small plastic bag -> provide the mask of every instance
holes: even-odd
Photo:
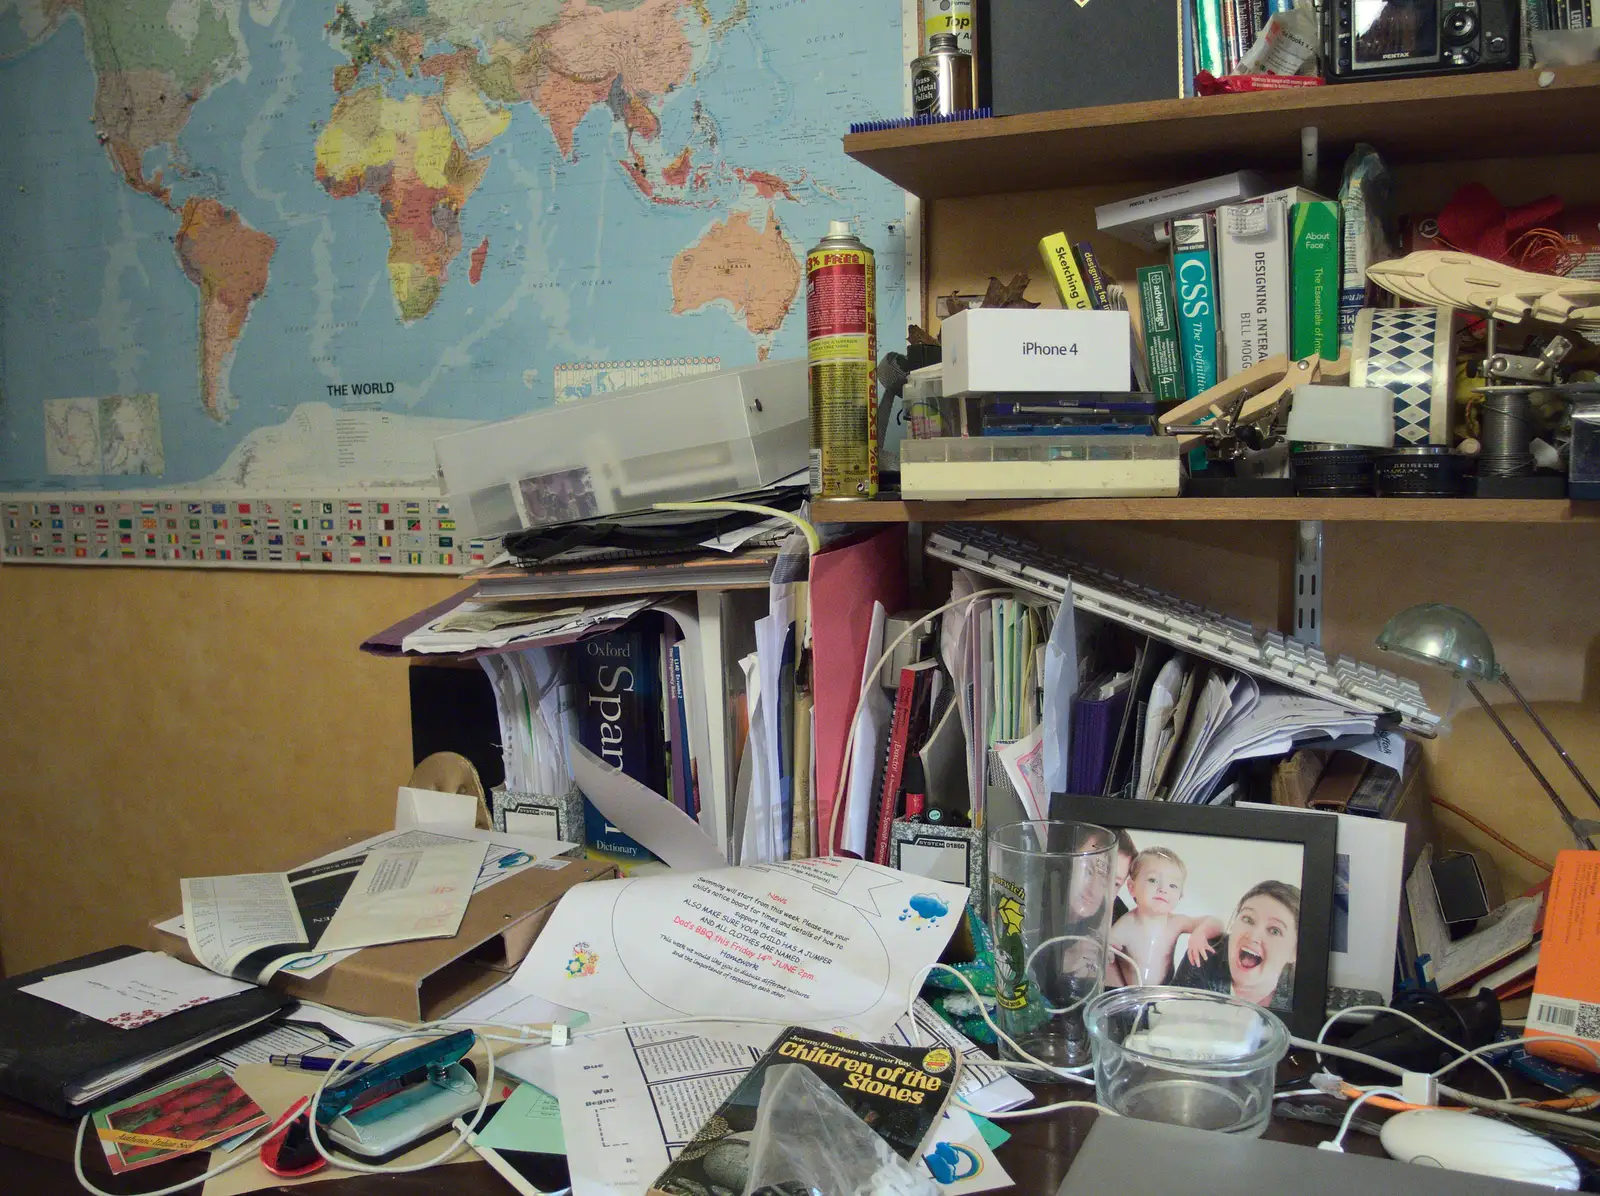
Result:
[[[785,1064],[767,1070],[750,1147],[748,1176],[742,1196],[930,1196],[939,1196],[933,1180],[897,1154],[808,1068],[800,1064]]]

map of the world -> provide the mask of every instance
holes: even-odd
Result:
[[[904,195],[843,156],[839,140],[850,121],[900,113],[902,24],[897,0],[30,0],[0,0],[0,491],[200,496],[401,490],[433,481],[432,438],[445,431],[640,382],[804,352],[803,254],[834,218],[849,218],[878,254],[880,326],[888,344],[904,323]],[[173,519],[169,544],[187,543],[188,523]]]

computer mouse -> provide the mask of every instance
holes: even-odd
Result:
[[[1380,1142],[1389,1155],[1397,1160],[1566,1190],[1577,1190],[1581,1178],[1575,1162],[1557,1146],[1529,1131],[1505,1121],[1455,1110],[1430,1108],[1404,1111],[1388,1119],[1380,1129]]]

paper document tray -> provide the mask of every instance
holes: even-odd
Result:
[[[527,952],[563,894],[579,882],[616,877],[614,865],[581,859],[561,859],[559,868],[531,867],[473,895],[457,936],[363,948],[317,976],[297,977],[286,969],[272,978],[271,986],[291,996],[360,1014],[416,1021],[440,1020],[508,979]],[[197,964],[182,935],[159,930],[161,918],[151,923],[151,947]]]

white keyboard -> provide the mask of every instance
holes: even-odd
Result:
[[[1342,656],[1330,662],[1321,651],[1282,634],[1207,609],[1093,566],[1067,559],[1026,540],[980,525],[946,524],[926,539],[927,555],[1059,602],[1070,582],[1076,607],[1151,635],[1184,650],[1242,670],[1299,692],[1334,701],[1359,711],[1393,715],[1404,729],[1430,738],[1436,735],[1441,717],[1430,710],[1417,683],[1385,670]]]

